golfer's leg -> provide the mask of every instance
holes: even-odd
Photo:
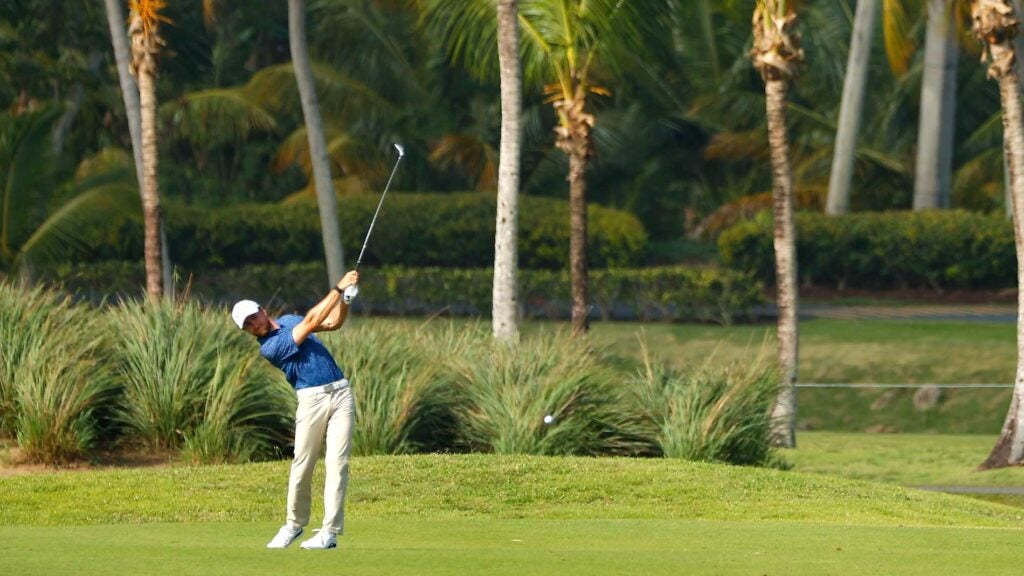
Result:
[[[341,535],[344,529],[344,504],[349,474],[349,461],[355,417],[354,400],[350,387],[334,392],[331,417],[327,429],[326,471],[324,500],[325,510],[324,520],[322,529]]]
[[[329,394],[317,394],[303,395],[298,396],[298,407],[296,413],[295,438],[295,451],[290,473],[287,506],[288,523],[294,527],[305,527],[309,521],[311,502],[311,482],[314,468],[321,451],[323,437],[329,413],[330,398]]]

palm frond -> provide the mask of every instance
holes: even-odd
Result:
[[[277,130],[277,123],[273,115],[257,102],[252,99],[246,90],[237,88],[221,88],[188,93],[181,98],[163,105],[160,111],[165,122],[171,126],[176,136],[185,140],[197,148],[203,149],[230,144],[245,143],[254,132],[272,132]]]
[[[430,157],[430,161],[446,169],[456,168],[469,176],[470,180],[475,182],[475,190],[495,190],[497,185],[497,153],[492,146],[478,138],[462,134],[449,134],[444,136],[433,146]]]
[[[11,263],[21,244],[31,234],[31,229],[43,219],[44,200],[53,189],[56,164],[52,147],[52,135],[55,123],[62,112],[58,109],[51,108],[18,117],[0,114],[0,263]]]

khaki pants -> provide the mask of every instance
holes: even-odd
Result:
[[[309,522],[311,503],[311,482],[315,465],[321,452],[326,435],[326,475],[324,491],[324,515],[322,530],[338,534],[344,533],[344,503],[349,474],[349,461],[355,414],[353,394],[346,380],[334,384],[345,384],[340,388],[325,393],[322,387],[299,390],[295,430],[295,452],[290,474],[287,506],[288,522],[292,527],[305,527]]]

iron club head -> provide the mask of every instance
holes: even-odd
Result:
[[[400,158],[404,156],[404,150],[403,146],[395,142],[394,146],[398,153],[399,157]]]

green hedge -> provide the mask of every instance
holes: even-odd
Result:
[[[591,270],[590,295],[594,318],[716,322],[725,324],[751,318],[754,307],[762,303],[763,286],[748,275],[729,270],[667,267],[663,268]],[[491,310],[492,270],[488,269],[396,268],[367,268],[362,271],[360,296],[353,308],[360,313],[398,315],[422,315],[445,313],[456,315],[489,315]],[[199,271],[193,275],[178,273],[178,289],[206,300],[226,304],[241,298],[254,298],[272,310],[305,310],[323,296],[327,283],[323,263],[303,263],[280,265],[254,265],[242,268]],[[96,302],[115,296],[132,297],[142,294],[144,271],[141,262],[106,262],[95,264],[64,265],[49,273],[47,279],[58,282],[81,296]],[[569,316],[569,275],[566,271],[520,270],[521,299],[526,317],[563,318]]]
[[[165,209],[171,260],[187,264],[190,269],[231,268],[243,265],[316,261],[324,257],[317,206],[311,199],[284,204],[249,204],[206,210],[170,204]],[[462,193],[454,194],[389,194],[378,220],[363,263],[399,266],[486,267],[493,265],[496,198],[490,194]],[[559,269],[567,266],[569,243],[569,216],[566,202],[549,198],[522,196],[520,204],[520,267],[538,269]],[[590,265],[597,268],[629,266],[641,260],[648,240],[640,220],[630,213],[591,205],[589,209],[588,256]],[[140,222],[127,220],[98,222],[86,232],[87,242],[94,249],[84,258],[73,258],[78,261],[133,260],[142,257],[142,231]],[[354,262],[380,197],[374,195],[339,198],[339,215],[342,239],[348,262]]]
[[[800,281],[804,285],[874,289],[897,288],[1005,288],[1016,286],[1016,258],[1012,223],[1002,214],[984,214],[962,211],[924,211],[911,212],[862,213],[840,216],[805,213],[797,214],[797,256]],[[723,232],[719,239],[719,249],[724,263],[730,267],[753,275],[767,284],[774,284],[774,257],[771,213],[764,212]]]

